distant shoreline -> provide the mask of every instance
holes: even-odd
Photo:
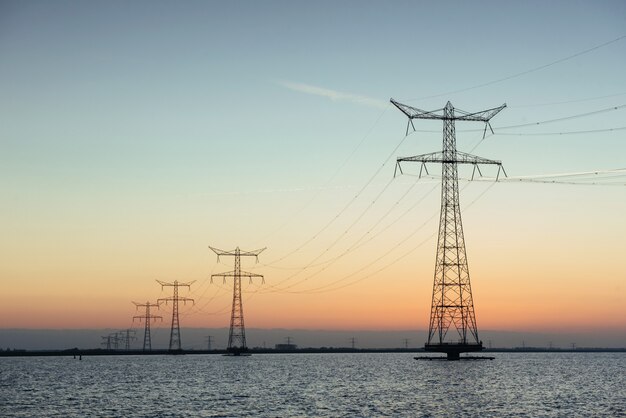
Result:
[[[87,356],[117,356],[140,355],[202,355],[211,354],[222,355],[227,354],[227,350],[182,350],[172,351],[165,349],[145,351],[139,349],[131,350],[82,349],[75,349],[57,350],[12,350],[0,351],[0,357],[33,357],[66,356],[78,357]],[[247,354],[306,354],[329,353],[424,353],[424,349],[368,349],[334,348],[324,347],[322,348],[299,348],[291,350],[283,350],[254,348],[249,350]],[[485,349],[481,353],[626,353],[626,348],[593,348],[555,349],[535,347],[526,347],[524,348],[499,348]]]

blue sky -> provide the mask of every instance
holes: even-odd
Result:
[[[289,265],[304,265],[336,239],[393,175],[393,158],[439,150],[441,146],[441,123],[424,121],[415,126],[422,131],[403,139],[406,119],[387,103],[390,97],[427,110],[442,108],[448,99],[459,109],[474,111],[509,104],[491,123],[497,133],[565,132],[624,127],[624,109],[525,129],[497,131],[501,127],[553,119],[626,105],[626,5],[623,1],[433,2],[277,2],[146,2],[2,1],[0,7],[0,209],[3,239],[0,248],[10,262],[1,271],[3,281],[15,276],[35,284],[46,270],[55,278],[87,276],[95,271],[120,283],[136,283],[119,299],[130,300],[147,278],[204,277],[207,273],[207,245],[250,248],[268,246],[267,258],[277,259],[310,238],[360,190],[388,157],[392,157],[345,216]],[[617,238],[625,232],[623,187],[500,184],[482,198],[486,184],[471,185],[463,192],[462,205],[480,199],[466,223],[469,236],[487,228],[490,232],[476,249],[488,253],[493,242],[502,242],[512,260],[519,251],[548,264],[545,245],[558,245],[561,260],[586,251],[577,238],[606,244],[588,264],[600,263],[620,276],[625,269],[606,260],[625,249]],[[493,136],[480,143],[474,153],[503,161],[510,176],[625,168],[625,130],[586,135]],[[379,217],[415,179],[401,176],[372,212]],[[481,126],[457,125],[459,150],[468,151],[482,138]],[[614,42],[554,65],[487,86],[443,95],[531,70],[610,42]],[[376,250],[393,248],[400,239],[391,236],[352,262],[357,267]],[[430,271],[435,247],[431,241],[423,257]],[[424,212],[437,211],[438,201],[435,197]],[[496,233],[506,229],[512,234],[509,241]],[[424,221],[420,213],[411,224]]]
[[[308,86],[387,102],[389,96],[426,109],[441,108],[448,99],[461,109],[477,110],[506,102],[512,107],[500,115],[494,125],[547,119],[622,102],[624,97],[564,106],[514,108],[518,105],[575,100],[624,92],[624,40],[547,69],[491,86],[444,97],[416,101],[412,99],[444,93],[494,80],[557,60],[623,35],[626,11],[623,2],[493,2],[469,3],[369,2],[313,3],[295,2],[89,2],[3,2],[2,61],[3,118],[10,151],[19,154],[30,143],[40,149],[43,164],[66,161],[97,167],[117,162],[130,175],[134,169],[165,170],[162,157],[176,159],[177,149],[185,155],[185,161],[177,160],[177,170],[188,164],[186,152],[232,155],[229,178],[252,174],[249,162],[263,155],[261,165],[280,182],[279,167],[301,151],[312,152],[322,165],[334,168],[381,113],[376,107],[303,93]],[[186,170],[207,170],[216,175],[228,168],[220,161],[196,161]],[[389,136],[401,131],[402,117],[390,110],[384,121]],[[165,171],[163,177],[183,175]],[[606,120],[620,120],[610,114]]]

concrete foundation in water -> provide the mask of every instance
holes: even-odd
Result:
[[[429,344],[425,344],[424,349],[426,352],[430,352],[445,353],[447,357],[445,358],[448,360],[460,360],[460,354],[467,352],[478,352],[483,350],[482,342],[478,343],[449,343]]]

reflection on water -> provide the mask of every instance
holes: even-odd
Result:
[[[414,361],[412,354],[311,354],[257,355],[239,358],[214,355],[85,357],[81,362],[70,357],[0,358],[0,417],[131,416],[152,417],[159,416],[317,416],[512,416],[626,416],[626,353],[524,353],[498,354],[495,361],[442,362]]]

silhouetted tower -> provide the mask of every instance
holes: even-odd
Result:
[[[179,283],[176,279],[172,284],[157,280],[157,281],[162,287],[162,291],[165,286],[173,287],[173,296],[165,298],[161,298],[156,301],[159,303],[163,301],[167,304],[170,300],[172,303],[172,319],[170,336],[169,347],[169,351],[178,351],[182,350],[180,334],[179,315],[179,311],[178,302],[182,300],[185,305],[188,300],[194,303],[194,299],[183,297],[178,297],[178,288],[182,286],[190,289],[190,285],[196,281],[185,283]]]
[[[405,338],[404,340],[403,338],[404,344],[405,349],[409,349],[408,348],[409,339],[407,338]]]
[[[233,289],[233,300],[227,351],[235,355],[238,355],[247,350],[241,292],[241,277],[248,277],[251,284],[254,277],[259,277],[264,284],[264,278],[262,275],[241,271],[241,262],[240,258],[243,256],[250,256],[254,257],[258,263],[258,256],[265,248],[254,251],[241,251],[238,246],[235,250],[229,251],[225,251],[210,247],[209,248],[217,254],[218,260],[220,256],[235,256],[234,271],[211,275],[211,281],[216,277],[222,277],[225,283],[226,277],[232,277],[234,282]]]
[[[356,341],[355,337],[351,337],[350,339],[351,345],[351,349],[353,350],[355,349],[355,345]]]
[[[121,334],[120,332],[116,332],[112,334],[111,335],[112,342],[113,348],[114,350],[118,350],[119,348],[120,343],[122,339]]]
[[[392,103],[409,118],[407,132],[409,125],[413,126],[413,119],[428,119],[443,120],[443,151],[397,159],[397,167],[402,172],[400,162],[421,162],[420,175],[426,163],[442,163],[441,209],[428,340],[424,347],[426,351],[447,353],[448,359],[458,359],[461,352],[481,351],[483,347],[478,335],[473,303],[460,210],[457,165],[462,164],[470,164],[474,166],[473,178],[476,170],[482,175],[479,165],[490,164],[498,166],[497,181],[502,165],[500,161],[491,160],[457,151],[455,133],[455,121],[476,121],[485,123],[484,137],[488,126],[492,131],[489,120],[506,107],[506,103],[499,107],[479,112],[469,113],[455,109],[449,101],[444,108],[433,111],[426,111],[402,104],[390,99]]]
[[[105,345],[107,350],[118,350],[119,348],[119,344],[123,337],[121,337],[119,332],[114,332],[116,333],[112,333],[105,337],[106,336],[100,337],[105,340],[100,344]]]
[[[102,336],[101,338],[105,340],[100,344],[104,346],[105,346],[106,350],[110,350],[112,349],[111,342],[111,335],[107,335],[109,336]]]
[[[136,307],[137,310],[141,307],[145,308],[145,314],[141,316],[133,316],[133,322],[136,318],[140,320],[145,319],[145,325],[143,347],[143,351],[151,351],[151,330],[150,326],[151,324],[151,320],[161,319],[162,322],[162,316],[152,315],[150,309],[151,307],[155,307],[159,308],[159,303],[151,304],[149,301],[144,304],[140,304],[135,302],[132,302]]]
[[[207,351],[211,351],[212,347],[213,336],[212,335],[208,335],[206,338],[207,342]]]
[[[130,350],[130,341],[136,339],[135,335],[136,331],[132,329],[125,329],[127,330],[120,331],[121,339],[124,343],[124,349],[126,350]]]

